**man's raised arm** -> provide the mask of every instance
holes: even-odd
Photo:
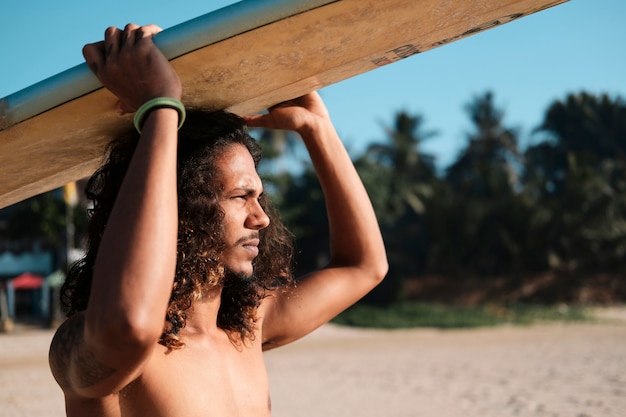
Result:
[[[66,393],[87,397],[99,397],[118,391],[139,374],[143,363],[155,347],[163,330],[164,319],[175,273],[177,232],[176,163],[178,114],[174,109],[160,108],[150,112],[145,119],[140,139],[116,199],[101,240],[93,270],[93,279],[87,311],[71,316],[59,330],[52,344],[50,358],[52,371]],[[124,31],[114,28],[107,29],[104,41],[84,46],[83,53],[89,66],[104,86],[117,95],[121,112],[132,112],[149,100],[162,96],[180,100],[182,88],[179,79],[165,58],[154,45],[151,38],[160,29],[155,26],[140,27],[128,24]]]
[[[266,300],[260,309],[263,339],[266,348],[276,347],[301,337],[323,324],[354,303],[378,284],[387,273],[388,267],[384,244],[370,200],[347,152],[336,133],[324,104],[317,93],[313,93],[274,107],[267,114],[248,117],[247,122],[250,126],[292,130],[298,132],[306,145],[324,193],[330,229],[330,263],[324,268],[309,274],[300,281],[295,291],[284,297],[277,295]]]

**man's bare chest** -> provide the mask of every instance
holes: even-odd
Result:
[[[190,343],[183,350],[156,353],[140,377],[120,394],[120,402],[122,408],[131,407],[140,415],[163,416],[228,416],[251,415],[257,416],[270,415],[269,389],[266,369],[261,349],[255,346],[212,346],[194,345]]]

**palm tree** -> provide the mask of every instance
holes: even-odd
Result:
[[[526,153],[526,192],[536,198],[538,209],[544,213],[541,228],[542,245],[544,253],[550,254],[550,267],[572,271],[615,269],[623,265],[623,256],[626,251],[626,194],[626,103],[620,98],[611,98],[606,95],[596,96],[582,92],[568,95],[565,99],[551,104],[542,123],[536,131],[546,136],[544,141],[528,149]]]
[[[495,106],[493,93],[488,92],[476,97],[465,107],[475,129],[467,134],[468,146],[460,152],[459,158],[446,170],[446,179],[451,192],[438,194],[446,196],[445,200],[438,198],[437,218],[429,221],[432,226],[434,237],[431,250],[430,267],[448,274],[481,277],[511,272],[520,269],[522,249],[520,243],[527,214],[526,207],[518,195],[521,156],[517,146],[517,130],[504,125],[504,112]]]
[[[556,101],[549,108],[542,123],[536,130],[548,133],[549,137],[554,140],[554,145],[565,152],[591,152],[600,159],[611,158],[623,159],[626,153],[626,104],[621,97],[612,98],[606,94],[597,96],[584,92],[568,95],[564,101]]]
[[[570,94],[562,101],[556,101],[550,105],[541,124],[534,132],[544,135],[544,140],[526,151],[527,165],[526,181],[534,183],[537,194],[558,194],[562,192],[572,158],[576,159],[577,165],[586,164],[598,168],[604,159],[615,159],[624,160],[626,156],[626,104],[621,97],[612,98],[605,94],[597,96],[583,92],[576,94]]]
[[[504,112],[495,106],[494,97],[491,92],[487,92],[483,95],[475,97],[465,108],[476,129],[468,134],[468,145],[461,153],[458,159],[447,170],[446,178],[458,193],[482,197],[491,197],[509,195],[517,188],[519,165],[521,161],[521,155],[518,149],[517,138],[517,129],[509,128],[503,126]]]
[[[434,156],[420,152],[419,147],[426,140],[436,135],[435,131],[423,131],[424,118],[420,115],[410,115],[403,111],[396,114],[393,127],[384,127],[387,137],[387,141],[382,143],[374,143],[369,146],[366,152],[366,156],[382,166],[387,172],[389,196],[386,206],[383,210],[394,218],[400,218],[408,209],[415,214],[421,214],[424,210],[424,199],[432,194],[431,182],[436,176]]]
[[[434,157],[420,151],[420,144],[437,134],[433,131],[424,130],[424,118],[419,115],[411,115],[403,111],[396,114],[392,126],[383,126],[387,139],[383,142],[371,144],[362,157],[357,160],[355,164],[371,196],[383,232],[390,264],[390,271],[386,280],[368,297],[367,301],[385,303],[395,300],[400,293],[402,282],[405,278],[418,275],[425,264],[428,251],[427,243],[422,239],[426,236],[424,220],[430,200],[434,194],[434,189],[439,180],[436,176]]]

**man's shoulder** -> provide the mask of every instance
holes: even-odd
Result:
[[[83,337],[85,320],[85,316],[84,312],[78,312],[63,321],[56,330],[51,343],[50,352],[51,354],[56,353],[58,349],[66,352],[72,349]]]

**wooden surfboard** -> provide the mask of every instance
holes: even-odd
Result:
[[[154,41],[171,61],[183,83],[185,104],[213,109],[226,109],[242,115],[257,112],[275,104],[354,76],[520,18],[566,1],[560,0],[245,0],[166,30],[156,36]],[[130,123],[132,116],[120,117],[115,111],[115,98],[98,83],[85,64],[82,64],[0,100],[0,208],[90,175],[102,160],[104,147],[110,138]]]

